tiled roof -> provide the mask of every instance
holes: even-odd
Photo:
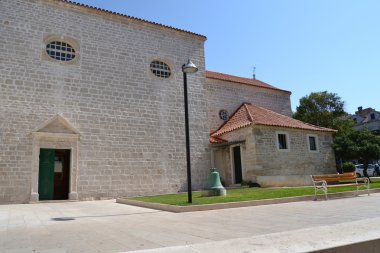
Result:
[[[221,138],[214,136],[210,136],[209,138],[209,142],[212,143],[222,143],[227,142],[227,141]]]
[[[251,125],[262,125],[279,127],[299,129],[305,130],[325,132],[334,132],[337,130],[315,126],[292,118],[272,111],[264,108],[245,103],[240,107],[237,110],[230,118],[227,122],[226,122],[216,131],[211,134],[212,137],[216,137],[228,132]]]
[[[239,83],[247,85],[259,87],[269,89],[281,91],[291,94],[291,92],[277,88],[271,85],[256,79],[245,78],[226,74],[210,71],[206,71],[206,78],[214,79],[219,80],[232,82]]]
[[[128,19],[139,21],[141,22],[150,24],[167,28],[181,32],[182,32],[193,35],[199,37],[203,40],[206,40],[207,38],[206,36],[195,33],[169,26],[154,22],[139,18],[120,13],[107,10],[100,8],[75,2],[76,1],[62,0],[56,0],[54,1],[62,2],[77,6],[83,7],[85,8],[103,12],[127,18]]]
[[[356,118],[358,120],[360,119],[361,121],[356,123],[368,123],[375,120],[378,120],[378,116],[376,115],[380,114],[380,112],[376,111],[375,109],[371,108],[362,109],[362,107],[360,107],[359,106],[358,111],[357,110],[353,116],[352,114],[352,118]],[[375,119],[371,119],[371,114],[373,114],[375,115]]]
[[[364,118],[365,117],[371,112],[376,112],[375,109],[368,107],[370,108],[362,109],[362,107],[360,107],[360,110],[356,111],[355,114],[360,116]]]

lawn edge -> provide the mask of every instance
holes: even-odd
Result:
[[[139,201],[121,197],[116,199],[116,203],[124,204],[147,208],[170,212],[176,213],[202,211],[223,209],[232,208],[245,207],[265,205],[287,203],[305,201],[314,201],[314,195],[308,195],[306,196],[301,196],[281,198],[248,201],[232,202],[211,204],[199,205],[186,206],[182,206],[163,204],[151,202],[147,202]],[[348,192],[332,193],[328,193],[328,199],[349,197],[354,197],[356,191],[346,191]],[[376,189],[370,189],[370,193],[380,193],[380,188]],[[367,194],[367,190],[359,190],[358,193],[360,195]],[[318,200],[324,200],[324,195],[318,195]]]

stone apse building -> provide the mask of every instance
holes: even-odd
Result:
[[[186,189],[186,163],[182,65],[190,58],[200,70],[188,77],[191,151],[193,188],[200,189],[206,185],[208,170],[212,165],[220,168],[223,181],[231,185],[248,179],[266,185],[284,185],[307,184],[305,177],[314,173],[334,171],[334,158],[330,145],[332,141],[331,131],[291,120],[290,93],[257,80],[238,77],[205,70],[204,45],[206,38],[201,35],[129,16],[61,0],[0,0],[0,203],[26,203],[31,201],[59,199],[85,200],[176,192]],[[269,117],[275,119],[275,123],[262,120]],[[241,124],[241,117],[249,120]]]

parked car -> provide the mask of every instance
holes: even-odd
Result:
[[[379,176],[379,166],[374,164],[368,164],[367,172],[368,176]],[[358,177],[364,177],[364,165],[362,164],[357,164],[359,165],[355,165],[356,169],[357,178]]]

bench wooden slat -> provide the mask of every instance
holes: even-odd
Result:
[[[322,180],[326,181],[335,180],[355,180],[356,178],[356,173],[354,172],[349,172],[351,173],[335,174],[317,175],[312,175],[313,180]]]
[[[352,183],[354,184],[343,184],[331,185],[327,185],[328,188],[344,187],[347,186],[356,186],[360,184]]]
[[[354,178],[333,178],[335,179],[331,178],[326,178],[328,179],[313,180],[316,181],[320,181],[333,182],[348,181],[352,181],[356,179]]]

